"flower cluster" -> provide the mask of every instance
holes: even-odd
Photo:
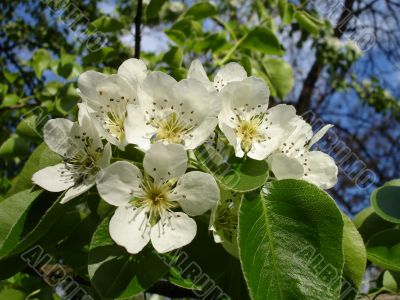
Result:
[[[190,163],[188,156],[193,159],[193,150],[206,143],[215,132],[230,146],[238,159],[267,160],[275,179],[303,179],[325,189],[333,186],[337,179],[337,167],[331,157],[319,151],[312,150],[312,146],[322,138],[331,125],[326,126],[313,135],[312,127],[296,114],[294,107],[283,104],[269,107],[269,89],[264,81],[255,77],[248,77],[243,67],[236,63],[229,63],[216,73],[211,82],[199,60],[192,61],[187,78],[179,81],[164,73],[156,71],[150,72],[142,60],[128,59],[119,68],[117,74],[108,75],[92,71],[85,72],[78,78],[78,93],[81,98],[77,123],[63,118],[51,120],[44,126],[44,139],[51,150],[62,156],[62,163],[42,169],[33,175],[33,182],[45,189],[54,192],[63,192],[60,203],[65,203],[96,185],[98,193],[105,202],[117,207],[109,223],[109,232],[113,240],[133,254],[141,251],[150,242],[158,252],[164,253],[186,245],[195,237],[197,228],[195,220],[191,217],[204,214],[211,209],[210,226],[216,242],[221,242],[232,255],[237,256],[236,232],[238,210],[242,194],[221,189],[212,175]],[[110,165],[113,152],[124,151],[128,144],[145,153],[143,161],[135,163],[116,157]]]

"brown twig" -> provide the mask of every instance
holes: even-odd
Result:
[[[135,52],[134,57],[138,59],[140,58],[141,42],[141,23],[143,6],[143,2],[142,0],[138,0],[137,7],[137,12],[134,20],[135,22]]]

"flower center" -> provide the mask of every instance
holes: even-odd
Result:
[[[148,211],[150,224],[153,225],[157,223],[166,211],[168,211],[175,207],[176,207],[176,203],[169,200],[169,196],[171,191],[171,184],[168,182],[164,183],[156,184],[148,179],[144,179],[141,184],[142,188],[142,195],[134,198],[131,202],[134,206],[139,207],[146,208]]]
[[[82,135],[76,135],[75,138],[76,140],[80,140],[81,146],[77,144],[73,143],[70,146],[69,153],[65,153],[63,161],[66,169],[72,173],[71,177],[65,180],[73,180],[76,185],[80,184],[87,179],[89,175],[96,173],[98,170],[97,162],[101,156],[103,149],[99,147],[96,149],[91,149],[93,144],[93,140],[88,136],[86,132],[83,132]]]
[[[158,129],[155,138],[157,140],[165,140],[171,143],[180,144],[182,140],[183,135],[189,132],[193,127],[186,124],[183,119],[178,116],[177,113],[173,112],[167,118],[159,120],[152,120],[152,125]]]
[[[219,207],[217,212],[217,216],[215,224],[216,229],[218,230],[222,230],[224,234],[224,237],[230,242],[234,241],[233,240],[234,235],[236,232],[238,221],[238,219],[237,212],[231,208],[233,208],[233,203],[231,202],[227,204],[229,205],[224,205]]]
[[[95,115],[100,121],[104,129],[115,138],[119,141],[123,140],[125,136],[124,128],[124,124],[126,117],[126,110],[120,105],[115,104],[111,106],[107,104],[107,110],[105,110],[103,106],[100,106],[100,114]]]
[[[251,149],[253,141],[261,138],[262,137],[260,133],[259,132],[259,128],[261,121],[259,118],[256,117],[249,120],[239,120],[236,130],[236,133],[238,137],[241,141],[241,147],[244,152],[248,153]]]

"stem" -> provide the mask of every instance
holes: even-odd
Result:
[[[138,59],[140,58],[141,40],[141,27],[143,4],[143,0],[138,0],[137,7],[137,12],[134,20],[135,24],[135,53],[134,57]]]
[[[221,19],[219,17],[215,16],[212,19],[219,25],[228,31],[229,35],[230,34],[232,39],[236,40],[237,38],[234,32],[230,26]]]
[[[247,36],[247,34],[245,34],[241,39],[237,41],[237,42],[231,49],[223,59],[218,62],[219,65],[224,65],[230,58],[233,55],[236,50],[241,44]]]

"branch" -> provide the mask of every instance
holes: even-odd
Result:
[[[137,7],[137,12],[134,20],[135,24],[135,53],[134,57],[138,59],[140,58],[141,40],[141,23],[143,6],[143,2],[142,0],[138,0]]]
[[[312,94],[316,84],[323,69],[323,65],[318,59],[318,51],[316,55],[317,58],[309,72],[304,82],[302,91],[301,92],[296,105],[296,108],[299,114],[303,114],[310,109]],[[336,26],[334,30],[334,37],[340,38],[346,30],[348,25],[350,21],[354,15],[352,11],[354,0],[346,0],[345,3],[344,8],[339,18]]]

